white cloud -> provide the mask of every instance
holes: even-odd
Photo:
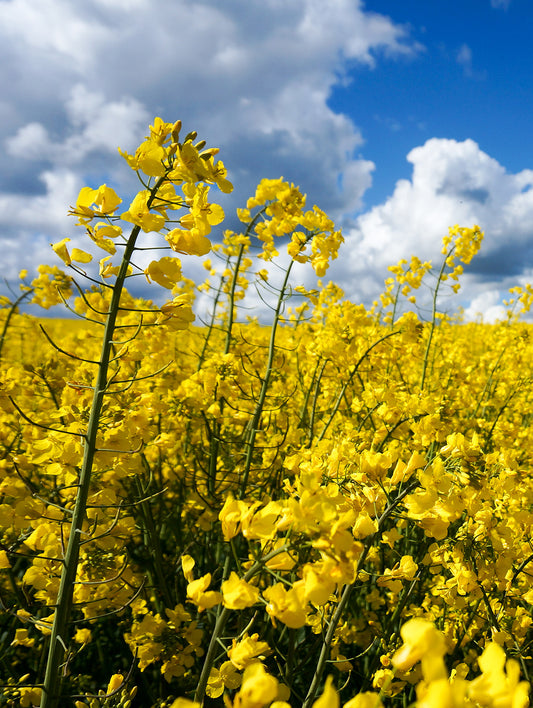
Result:
[[[11,229],[19,227],[24,231],[35,229],[37,233],[49,234],[56,238],[58,233],[68,230],[73,221],[66,216],[69,206],[75,202],[79,190],[83,184],[76,173],[66,170],[46,171],[41,174],[40,179],[44,187],[44,193],[32,196],[16,195],[0,195],[0,223]]]
[[[12,157],[34,160],[50,154],[50,140],[47,129],[40,123],[32,122],[20,127],[16,134],[5,141],[7,151]]]
[[[320,0],[266,0],[262,2],[203,0],[192,3],[180,0],[5,0],[0,3],[0,62],[10,70],[0,73],[0,138],[5,149],[0,155],[0,223],[6,248],[10,250],[9,262],[25,264],[32,228],[54,241],[65,234],[65,214],[78,188],[87,182],[112,180],[117,189],[129,190],[134,182],[116,151],[117,144],[127,149],[142,139],[154,114],[168,120],[183,119],[185,131],[195,129],[213,145],[217,145],[236,185],[234,198],[226,199],[226,206],[242,205],[261,177],[283,177],[300,185],[310,198],[336,218],[361,206],[363,193],[370,185],[374,164],[358,155],[364,140],[351,120],[329,109],[328,100],[333,86],[344,79],[347,67],[354,62],[373,68],[379,56],[415,55],[421,48],[410,39],[408,30],[382,15],[366,11],[361,0],[330,0],[326,13]]]
[[[142,139],[153,116],[184,120],[184,130],[196,129],[212,145],[218,145],[236,187],[234,196],[225,200],[226,208],[243,204],[260,178],[284,176],[307,192],[310,205],[316,203],[336,219],[361,208],[363,195],[371,184],[375,163],[361,156],[363,137],[349,117],[334,112],[327,103],[334,85],[346,80],[347,70],[357,64],[375,70],[382,58],[414,55],[423,49],[410,38],[408,29],[377,13],[367,12],[361,0],[328,0],[326,13],[323,0],[236,0],[224,3],[216,0],[41,0],[5,0],[0,3],[0,62],[9,69],[0,74],[0,139],[5,150],[0,153],[0,222],[5,276],[12,279],[20,268],[50,260],[48,243],[73,234],[73,220],[65,215],[81,186],[110,180],[121,195],[137,185],[116,151],[117,145],[129,150]],[[433,138],[406,155],[414,170],[410,180],[400,180],[386,202],[359,216],[328,276],[339,281],[351,298],[371,301],[381,290],[387,266],[414,253],[425,259],[439,259],[441,240],[450,225],[479,223],[487,235],[484,249],[464,281],[471,317],[478,311],[491,318],[499,307],[497,298],[510,286],[529,277],[523,263],[533,261],[533,170],[512,174],[471,140],[462,142]],[[471,78],[482,77],[473,71],[472,49],[465,43],[455,57]],[[509,0],[492,0],[492,7],[508,8]]]
[[[68,235],[72,236],[73,226],[73,219],[67,215],[69,205],[74,204],[79,190],[83,184],[75,173],[65,168],[55,171],[45,171],[39,176],[45,190],[40,195],[16,195],[0,194],[0,221],[6,235],[1,240],[2,256],[2,276],[13,282],[22,268],[27,269],[31,275],[35,274],[37,266],[42,263],[59,264],[50,247],[50,242],[56,242]],[[83,247],[81,241],[74,244]],[[81,232],[77,238],[82,238]]]
[[[487,290],[473,298],[469,306],[464,312],[464,317],[466,321],[480,321],[489,324],[504,320],[506,311],[504,306],[501,304],[502,294],[499,290]]]
[[[482,250],[474,260],[464,278],[463,300],[472,301],[468,314],[474,316],[479,309],[493,319],[498,304],[480,294],[485,291],[500,292],[503,298],[508,288],[518,283],[524,284],[527,274],[524,269],[528,253],[532,256],[533,218],[533,170],[524,170],[515,174],[508,173],[503,166],[484,152],[473,140],[459,141],[433,138],[410,152],[406,157],[413,166],[412,179],[398,181],[392,195],[382,204],[359,216],[353,229],[345,234],[344,258],[332,267],[332,278],[341,284],[349,297],[368,301],[381,292],[383,281],[387,276],[387,267],[414,254],[425,260],[440,263],[442,239],[452,225],[470,226],[477,224],[486,232]]]
[[[329,0],[326,12],[322,0],[311,0],[303,4],[305,10],[297,31],[298,39],[305,45],[310,46],[322,53],[328,54],[340,44],[340,49],[345,57],[373,66],[375,65],[375,51],[377,47],[389,52],[404,53],[412,53],[412,46],[407,46],[401,42],[405,34],[405,29],[392,23],[389,18],[375,13],[363,12],[359,0],[355,2],[348,0]]]
[[[463,43],[456,53],[456,60],[459,65],[462,66],[464,76],[471,79],[484,81],[487,77],[487,73],[484,69],[483,71],[474,70],[473,65],[473,55],[471,47]]]
[[[65,104],[65,112],[69,122],[63,141],[54,142],[44,124],[32,122],[19,128],[16,134],[6,140],[6,149],[11,156],[27,160],[44,159],[56,164],[81,164],[90,152],[102,151],[116,155],[118,145],[125,149],[133,148],[138,139],[141,131],[145,130],[150,117],[145,108],[137,101],[131,98],[106,102],[104,95],[100,92],[91,91],[81,84],[77,84],[73,88],[69,97]]]
[[[88,12],[80,11],[83,6],[80,2],[70,2],[66,0],[39,0],[38,4],[26,0],[12,0],[0,3],[0,25],[6,40],[14,40],[18,44],[21,57],[28,51],[30,56],[37,52],[41,60],[46,60],[55,55],[74,63],[75,67],[80,70],[87,69],[93,62],[94,55],[99,45],[112,40],[112,31]],[[88,11],[91,3],[86,3]]]
[[[41,262],[55,263],[57,259],[49,247],[50,243],[58,241],[67,235],[73,239],[73,244],[83,248],[84,232],[80,227],[76,227],[74,218],[68,215],[68,208],[75,203],[79,190],[86,183],[84,170],[93,169],[101,174],[103,181],[109,178],[120,180],[120,172],[129,172],[118,155],[117,144],[124,149],[132,149],[146,130],[151,116],[137,100],[130,98],[107,101],[101,92],[91,91],[81,84],[77,84],[72,89],[65,103],[66,126],[56,140],[42,123],[32,122],[22,126],[16,133],[5,141],[7,154],[20,165],[27,163],[30,170],[35,171],[35,165],[46,165],[37,175],[41,188],[34,194],[0,194],[0,223],[9,238],[3,240],[3,275],[12,281],[23,266],[33,273]],[[117,162],[113,169],[105,165],[105,161]],[[104,163],[94,159],[95,154],[102,156]]]

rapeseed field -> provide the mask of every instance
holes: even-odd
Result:
[[[342,246],[342,235],[319,207],[309,207],[298,188],[282,180],[263,180],[239,214],[241,232],[225,231],[222,244],[208,239],[225,214],[210,198],[210,188],[231,192],[225,167],[194,133],[180,138],[180,125],[156,119],[145,142],[125,160],[141,179],[142,189],[127,208],[111,187],[83,188],[71,211],[86,234],[86,249],[71,248],[66,238],[52,246],[62,265],[42,265],[36,278],[22,272],[20,297],[3,301],[0,313],[0,603],[0,706],[32,706],[285,708],[473,707],[520,708],[527,707],[532,660],[533,556],[532,326],[523,321],[533,302],[529,285],[510,292],[506,316],[497,324],[466,323],[450,310],[449,294],[458,291],[462,272],[483,244],[479,226],[453,227],[444,236],[440,264],[413,259],[392,266],[380,300],[370,307],[347,301],[339,288],[323,279]],[[203,258],[208,279],[195,284],[182,274],[188,258]],[[321,280],[315,289],[295,280],[295,264],[307,266]],[[211,300],[210,317],[196,322],[192,309],[197,293]],[[134,297],[136,277],[152,283],[154,300]],[[23,314],[25,301],[55,312],[54,319]],[[251,295],[269,316],[258,319],[243,305]],[[154,233],[161,243],[145,258]]]

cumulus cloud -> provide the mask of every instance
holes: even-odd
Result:
[[[482,250],[467,269],[463,299],[471,303],[467,310],[469,316],[474,317],[481,312],[494,319],[498,303],[495,297],[505,297],[507,288],[526,282],[532,274],[526,263],[533,263],[533,170],[523,170],[514,174],[507,172],[504,166],[484,152],[474,140],[461,141],[434,138],[409,152],[407,159],[413,166],[411,179],[398,181],[392,195],[382,204],[359,216],[353,228],[345,234],[344,258],[331,269],[335,280],[341,284],[350,298],[367,301],[379,293],[389,265],[414,254],[425,260],[439,261],[442,239],[449,227],[458,224],[462,226],[480,225],[485,234]]]
[[[28,252],[23,246],[35,226],[53,242],[65,235],[64,213],[82,184],[94,186],[107,180],[120,191],[136,188],[116,151],[117,144],[127,149],[142,139],[151,118],[157,114],[168,120],[183,119],[185,130],[195,129],[213,145],[218,145],[236,187],[234,195],[223,202],[230,212],[250,195],[260,177],[283,177],[300,185],[311,203],[318,203],[336,219],[361,207],[363,195],[371,183],[374,164],[362,156],[363,138],[352,120],[327,106],[331,90],[355,63],[372,69],[384,57],[414,55],[420,50],[406,28],[381,15],[367,11],[360,0],[330,0],[326,14],[320,0],[266,0],[262,2],[203,0],[197,2],[154,0],[7,0],[0,3],[0,62],[9,69],[0,75],[0,134],[4,150],[0,155],[0,223],[10,261],[27,264]],[[58,200],[63,199],[63,213],[59,214]]]
[[[505,308],[501,303],[501,293],[497,290],[485,290],[483,293],[473,298],[469,306],[465,309],[464,314],[465,319],[469,321],[481,321],[485,323],[491,324],[505,319],[506,312]]]
[[[5,0],[0,3],[0,60],[6,69],[0,76],[0,221],[5,277],[14,278],[21,267],[35,268],[38,263],[51,260],[48,243],[76,233],[66,212],[81,186],[108,182],[123,196],[136,189],[135,179],[116,152],[117,145],[129,150],[142,138],[153,115],[183,120],[185,130],[195,129],[213,145],[218,145],[236,188],[234,194],[222,200],[229,214],[246,200],[261,177],[280,177],[299,184],[311,204],[316,203],[338,221],[352,219],[343,251],[330,273],[354,300],[372,301],[380,291],[389,265],[414,253],[425,259],[438,259],[441,241],[449,225],[478,223],[487,233],[484,248],[465,276],[466,311],[474,318],[480,311],[493,318],[507,287],[530,279],[525,264],[533,262],[533,171],[527,170],[512,174],[471,140],[461,142],[434,138],[408,152],[412,178],[399,181],[388,200],[354,219],[377,166],[364,155],[364,138],[350,117],[334,112],[327,103],[333,88],[344,81],[354,65],[378,71],[381,63],[420,52],[408,29],[379,14],[367,11],[360,0],[329,0],[326,14],[321,0],[266,0],[262,2],[203,0],[197,2],[152,0]],[[470,77],[475,78],[471,48],[464,44],[455,57]],[[492,6],[507,8],[507,0],[492,0]],[[194,277],[204,275],[193,263]]]
[[[98,91],[91,91],[84,85],[76,84],[65,103],[65,113],[68,119],[68,126],[61,140],[54,140],[45,126],[38,122],[32,122],[23,126],[12,136],[5,141],[7,153],[13,157],[25,160],[46,160],[56,165],[81,165],[92,152],[116,155],[118,145],[126,149],[132,149],[138,141],[140,132],[145,130],[150,117],[146,109],[136,100],[130,97],[115,101],[106,101],[104,94]]]
[[[30,52],[24,63],[30,63],[31,58],[36,56],[50,64],[61,58],[69,61],[68,70],[88,70],[93,62],[94,48],[111,41],[113,31],[90,13],[90,3],[86,3],[84,12],[80,3],[63,0],[42,0],[38,3],[32,3],[27,0],[11,0],[0,5],[0,17],[3,35],[10,49],[24,61],[24,52]]]

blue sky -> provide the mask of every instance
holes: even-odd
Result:
[[[341,226],[347,243],[328,275],[355,301],[371,302],[381,291],[388,265],[412,254],[437,261],[447,226],[479,224],[485,232],[484,250],[466,274],[460,299],[469,317],[496,318],[509,287],[533,281],[533,150],[531,136],[533,65],[530,47],[533,6],[529,0],[430,0],[151,0],[0,0],[0,245],[3,255],[3,275],[13,282],[23,266],[33,273],[40,262],[55,262],[49,244],[67,236],[83,248],[83,234],[77,235],[67,211],[82,186],[108,182],[126,197],[137,187],[115,148],[133,149],[142,139],[155,114],[171,122],[178,118],[220,149],[236,189],[223,203],[232,226],[235,207],[242,206],[262,177],[283,177],[294,182]],[[194,258],[183,265],[187,276],[203,280],[202,267]]]
[[[432,137],[451,138],[461,141],[471,137],[485,151],[514,173],[533,165],[533,142],[529,139],[533,109],[533,57],[531,51],[531,29],[533,22],[533,5],[527,0],[493,3],[488,0],[468,0],[464,2],[404,0],[370,0],[364,4],[367,10],[388,16],[396,24],[404,25],[412,41],[422,44],[418,52],[402,59],[380,57],[378,66],[366,69],[357,64],[349,70],[349,85],[335,87],[329,100],[332,109],[353,116],[365,140],[363,152],[378,164],[373,185],[365,194],[365,204],[373,206],[387,198],[399,178],[409,178],[411,170],[405,158],[409,150]]]

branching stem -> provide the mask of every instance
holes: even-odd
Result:
[[[90,415],[84,440],[84,453],[68,542],[64,558],[54,619],[52,628],[41,703],[41,708],[55,708],[59,707],[62,669],[68,643],[67,629],[72,613],[73,596],[80,551],[82,530],[86,515],[87,502],[94,460],[97,449],[96,443],[104,397],[107,389],[109,364],[112,358],[115,327],[121,297],[128,272],[128,268],[141,227],[136,225],[132,229],[125,248],[120,267],[112,292],[112,297],[106,319],[100,359]],[[155,184],[147,204],[149,208],[165,178],[163,175]]]

